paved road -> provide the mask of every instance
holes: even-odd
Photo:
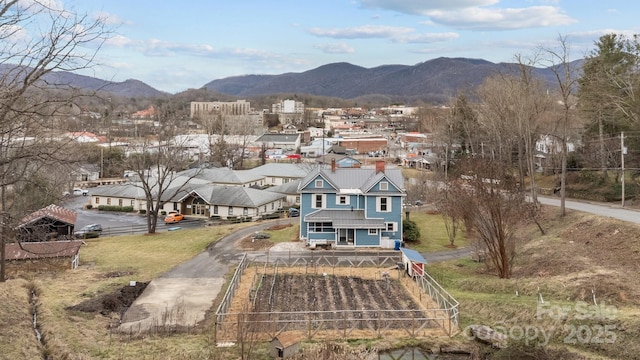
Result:
[[[638,210],[620,206],[620,203],[601,203],[589,201],[581,201],[570,199],[565,199],[565,208],[590,213],[601,216],[614,218],[624,221],[640,224],[640,213]],[[541,204],[555,206],[560,206],[560,199],[553,197],[543,197],[539,196],[538,199]]]

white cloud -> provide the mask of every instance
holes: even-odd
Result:
[[[388,39],[396,43],[429,43],[447,41],[460,37],[457,33],[450,32],[442,33],[431,33],[421,34],[415,33],[415,29],[406,27],[379,26],[377,25],[365,25],[365,26],[346,28],[333,28],[329,29],[313,28],[308,30],[312,34],[321,37],[326,37],[338,39]]]
[[[332,54],[348,54],[353,53],[355,52],[353,48],[344,43],[337,43],[335,44],[323,44],[315,45],[314,47],[318,49],[319,49],[325,53]]]
[[[418,15],[426,15],[428,11],[437,10],[441,10],[442,11],[485,6],[497,4],[500,0],[431,0],[427,1],[423,0],[360,0],[362,7],[383,9],[407,14]]]
[[[546,27],[562,25],[567,25],[576,22],[576,20],[560,12],[558,8],[550,6],[534,6],[536,7],[520,8],[492,9],[474,8],[461,9],[455,12],[449,11],[429,11],[428,15],[432,21],[462,29],[483,30],[494,30],[517,29],[539,27]]]
[[[404,27],[383,26],[373,25],[364,25],[364,26],[345,28],[334,28],[330,29],[314,28],[309,29],[309,32],[314,35],[322,37],[327,37],[341,39],[359,39],[382,38],[393,38],[413,32],[415,29]]]
[[[443,42],[459,38],[459,34],[452,32],[448,32],[444,33],[438,33],[416,34],[410,35],[393,38],[394,42],[403,43],[430,43]]]

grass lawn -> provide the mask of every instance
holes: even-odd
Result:
[[[450,246],[449,238],[441,215],[432,213],[425,211],[412,211],[410,214],[410,220],[416,223],[420,231],[420,243],[406,243],[408,247],[420,252],[433,252],[449,250],[457,248],[466,247],[468,244],[461,228],[458,229],[456,238],[454,242],[454,247]]]

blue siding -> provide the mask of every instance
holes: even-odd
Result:
[[[368,235],[368,229],[356,229],[355,244],[357,246],[380,246],[380,237],[379,233],[375,235]]]
[[[375,193],[379,192],[390,193],[401,193],[401,190],[395,187],[392,182],[386,179],[383,179],[372,187],[369,191],[369,193]],[[386,190],[381,190],[380,187],[380,182],[387,182],[388,184],[388,189]]]

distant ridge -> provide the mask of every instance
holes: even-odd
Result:
[[[384,65],[372,68],[366,68],[343,62],[324,65],[314,69],[299,73],[286,73],[279,75],[255,75],[235,76],[211,81],[205,84],[203,88],[238,97],[246,97],[284,93],[307,94],[351,99],[374,95],[382,95],[400,98],[419,98],[424,101],[439,102],[446,102],[462,90],[475,88],[489,76],[498,73],[514,73],[517,69],[518,64],[508,63],[497,64],[481,59],[457,58],[447,58],[441,57],[411,66],[405,65]],[[550,82],[555,78],[551,69],[534,68],[534,74]]]
[[[371,68],[367,68],[344,62],[327,64],[304,72],[296,73],[290,72],[277,75],[250,75],[234,76],[210,81],[200,88],[219,94],[221,98],[248,98],[283,94],[312,95],[361,102],[370,100],[415,102],[447,103],[461,91],[474,89],[481,84],[487,77],[497,73],[515,73],[520,65],[513,63],[494,63],[480,59],[442,57],[412,65],[383,65]],[[130,98],[151,98],[171,96],[186,97],[183,101],[199,101],[194,98],[189,98],[190,91],[172,94],[158,90],[139,80],[129,79],[123,82],[114,82],[68,72],[53,72],[46,75],[45,80],[51,84],[65,84],[75,88],[102,92]],[[557,86],[552,68],[532,68],[533,74],[549,82],[550,86]],[[0,64],[0,73],[10,70],[10,65]],[[576,60],[572,65],[576,67],[584,60]]]

